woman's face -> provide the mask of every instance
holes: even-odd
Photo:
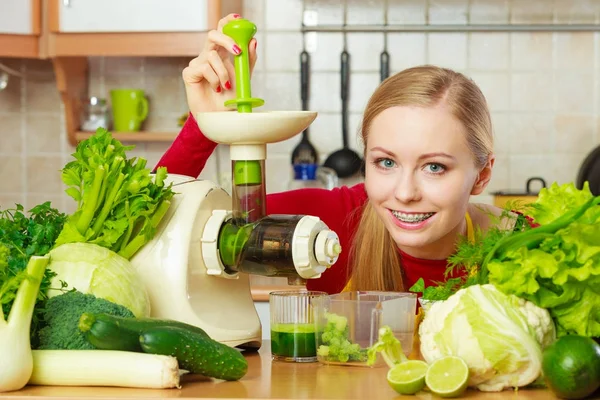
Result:
[[[452,250],[458,233],[463,233],[465,215],[470,194],[480,194],[490,177],[482,178],[467,143],[463,125],[442,104],[431,108],[402,106],[392,107],[382,112],[373,120],[366,145],[366,166],[365,187],[372,205],[399,247],[411,256],[429,258],[446,257],[445,251]],[[480,187],[484,178],[486,182]]]

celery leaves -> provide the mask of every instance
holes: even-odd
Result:
[[[56,242],[56,246],[67,243],[80,242],[92,243],[109,249],[130,260],[136,252],[154,236],[158,225],[168,210],[173,193],[171,185],[165,186],[166,168],[158,168],[154,176],[146,166],[146,160],[142,158],[127,158],[127,153],[135,146],[124,146],[105,129],[99,128],[93,136],[79,143],[73,156],[75,160],[68,163],[62,171],[62,180],[68,187],[66,193],[77,201],[78,209],[68,219]]]

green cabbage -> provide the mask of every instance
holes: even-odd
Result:
[[[525,386],[535,381],[541,374],[542,349],[555,339],[554,326],[548,311],[516,296],[503,294],[491,284],[471,286],[460,290],[446,300],[434,302],[428,310],[419,328],[422,356],[429,363],[448,355],[461,357],[468,364],[470,372],[469,385],[484,391],[499,391],[505,388]]]
[[[51,288],[60,288],[63,280],[67,285],[66,290],[73,289],[85,293],[89,293],[125,307],[132,311],[136,317],[150,317],[150,301],[145,285],[135,269],[129,261],[108,249],[91,243],[70,243],[58,246],[49,253],[51,261],[47,268],[56,273],[51,284]],[[61,294],[61,291],[51,289],[48,293],[49,298]]]

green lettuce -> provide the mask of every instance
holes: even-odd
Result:
[[[541,227],[530,231],[530,235],[556,223],[567,215],[575,216],[553,233],[537,239],[533,246],[523,246],[513,245],[487,263],[489,274],[489,281],[504,293],[516,295],[532,302],[538,306],[548,309],[556,324],[558,335],[575,334],[594,337],[600,336],[600,208],[597,204],[600,198],[594,198],[586,184],[582,190],[576,190],[572,184],[559,185],[553,184],[550,188],[542,190],[532,212]]]

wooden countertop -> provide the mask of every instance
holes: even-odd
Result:
[[[270,343],[266,340],[259,352],[248,354],[249,368],[247,375],[239,381],[229,382],[209,380],[196,376],[190,376],[183,380],[181,389],[168,389],[160,390],[121,388],[29,386],[19,391],[1,394],[0,398],[32,399],[69,398],[103,399],[156,398],[176,398],[237,399],[241,398],[268,399],[405,399],[433,400],[439,397],[426,392],[421,392],[415,396],[398,396],[388,385],[386,381],[387,367],[370,368],[321,365],[317,363],[309,363],[303,364],[272,361],[270,355]],[[484,393],[469,389],[462,398],[477,400],[553,400],[558,399],[548,390],[528,390],[522,389],[517,392],[507,391],[496,393]]]

